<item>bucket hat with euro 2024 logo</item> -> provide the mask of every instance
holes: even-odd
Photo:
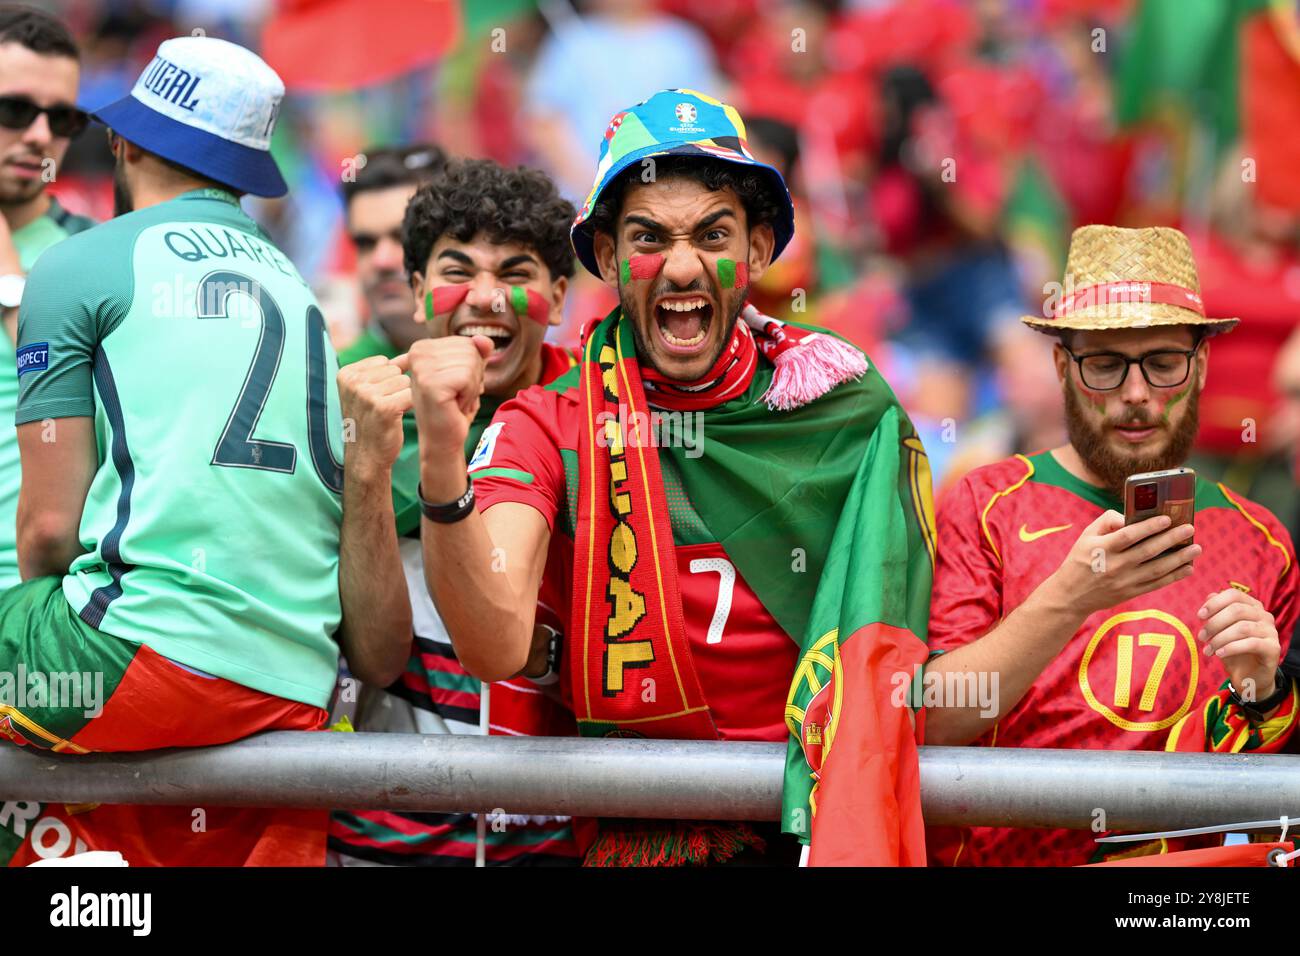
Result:
[[[748,148],[743,120],[734,108],[698,91],[673,89],[661,91],[612,118],[602,139],[595,181],[570,230],[574,250],[586,270],[599,277],[589,220],[594,206],[608,185],[628,168],[652,157],[682,155],[719,160],[753,168],[754,173],[768,178],[783,201],[782,214],[772,223],[775,239],[773,261],[777,258],[793,236],[794,216],[789,191],[778,170],[753,158]]]

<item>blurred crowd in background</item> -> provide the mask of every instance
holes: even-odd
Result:
[[[1295,460],[1300,438],[1300,154],[1300,5],[1291,0],[420,0],[68,0],[41,4],[64,18],[83,45],[82,105],[94,108],[123,94],[164,37],[201,30],[257,49],[281,74],[289,89],[273,148],[291,186],[288,198],[249,205],[318,292],[338,346],[346,345],[366,322],[342,219],[340,188],[372,148],[430,142],[448,152],[541,167],[579,207],[590,186],[600,139],[612,114],[666,87],[699,89],[739,107],[753,152],[786,173],[798,214],[796,242],[752,291],[753,302],[770,314],[831,327],[866,348],[915,420],[930,454],[938,494],[971,467],[1064,441],[1060,392],[1048,357],[1051,340],[1020,325],[1018,316],[1042,311],[1047,284],[1061,281],[1070,229],[1086,223],[1178,226],[1192,237],[1208,314],[1243,319],[1235,334],[1213,342],[1213,370],[1200,404],[1200,447],[1191,465],[1272,509],[1288,526],[1296,527]],[[94,129],[75,142],[54,190],[68,208],[103,219],[112,214],[111,157]],[[616,304],[611,291],[580,271],[557,342],[573,343],[582,323]]]

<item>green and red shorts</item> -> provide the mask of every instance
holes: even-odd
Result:
[[[101,632],[83,622],[64,598],[58,576],[30,580],[0,595],[0,735],[22,745],[71,754],[217,745],[269,730],[318,730],[328,716],[323,709],[263,693],[176,663],[146,647]],[[97,849],[121,851],[131,865],[187,865],[301,864],[323,862],[327,813],[314,811],[159,806],[72,806],[0,800],[0,864],[19,865],[41,858]]]

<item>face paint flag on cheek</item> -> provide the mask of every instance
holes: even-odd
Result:
[[[720,258],[717,263],[717,272],[720,285],[723,289],[742,288],[748,285],[748,263],[735,261],[728,258]]]
[[[468,293],[470,287],[466,284],[442,286],[430,290],[426,295],[425,304],[425,311],[426,321],[432,322],[436,315],[451,314],[464,299]]]
[[[634,280],[645,280],[655,278],[663,268],[666,258],[661,254],[643,254],[632,256],[628,259],[623,260],[620,265],[620,284],[626,284]]]
[[[519,318],[526,316],[541,325],[547,325],[550,313],[550,306],[546,299],[534,290],[518,286],[511,286],[509,292],[509,299],[513,310]]]

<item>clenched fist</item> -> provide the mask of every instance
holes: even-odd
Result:
[[[485,363],[493,348],[492,340],[484,336],[469,337],[453,335],[417,341],[406,354],[393,361],[410,373],[413,401],[420,438],[422,467],[426,496],[437,495],[439,500],[450,500],[463,493],[465,484],[464,446],[472,421],[478,410],[483,387]]]
[[[403,445],[402,417],[412,406],[412,393],[409,381],[398,364],[382,356],[372,356],[340,368],[337,379],[342,417],[353,424],[353,439],[345,444],[345,468],[355,474],[385,472],[390,471]]]

